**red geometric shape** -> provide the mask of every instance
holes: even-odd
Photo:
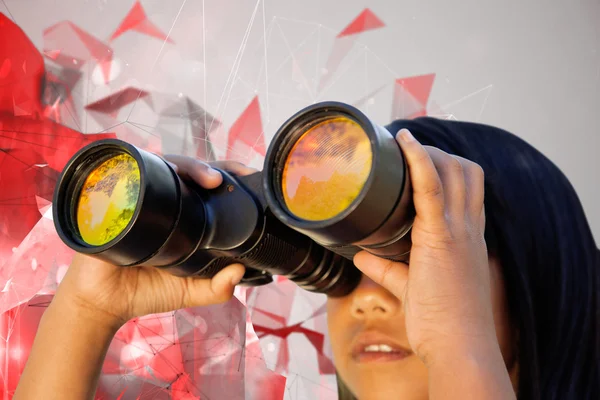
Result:
[[[255,96],[251,102],[232,126],[229,132],[227,154],[227,159],[234,159],[234,146],[238,141],[244,144],[263,156],[266,154],[266,150],[264,141],[262,124],[258,96]]]
[[[113,52],[111,48],[70,21],[63,21],[52,26],[44,30],[43,34],[44,40],[44,53],[55,61],[66,66],[80,65],[83,62],[93,59],[100,65],[103,75],[105,83],[109,83]]]
[[[5,59],[1,66],[0,67],[0,79],[4,79],[7,78],[11,70],[12,64],[10,59]]]
[[[372,30],[383,27],[386,25],[369,9],[367,8],[362,11],[360,15],[353,20],[344,30],[337,35],[338,38],[364,32],[370,30]]]
[[[149,93],[132,87],[128,87],[117,92],[85,106],[85,110],[95,111],[101,113],[108,114],[115,117],[119,110],[127,105],[132,103],[139,99],[143,98],[149,95]]]
[[[0,392],[4,395],[3,399],[10,399],[15,391],[31,350],[31,347],[42,315],[52,298],[52,296],[43,295],[34,297],[28,304],[23,304],[14,308],[7,312],[0,315],[0,362],[2,362],[0,384]]]
[[[43,73],[43,58],[21,29],[2,13],[0,15],[0,113],[6,112],[12,115],[28,116],[37,118],[42,111],[42,107],[37,96],[41,94],[41,88]]]
[[[436,74],[435,73],[429,74],[417,76],[406,78],[396,79],[396,85],[402,87],[414,97],[423,107],[427,106],[428,101]]]
[[[152,23],[148,19],[140,2],[136,1],[132,8],[108,41],[113,41],[124,33],[131,30],[144,34],[155,37],[159,39],[168,41],[169,43],[173,43],[173,41]]]
[[[324,75],[319,77],[318,91],[321,92],[337,71],[341,63],[352,49],[359,34],[369,30],[373,30],[385,26],[384,24],[371,10],[367,8],[357,17],[341,32],[337,35],[337,39],[342,39],[335,41],[325,66]]]
[[[63,123],[63,117],[79,127],[78,107],[76,106],[72,92],[83,75],[78,69],[50,65],[49,61],[46,66],[45,84],[43,98],[43,102],[45,106],[43,113],[44,117],[58,123]]]
[[[45,74],[43,58],[24,33],[2,14],[0,14],[0,36],[11,38],[0,42],[0,59],[10,59],[13,66],[5,79],[0,82],[0,163],[0,267],[13,255],[13,248],[17,248],[42,217],[37,198],[50,200],[58,174],[72,155],[83,146],[92,141],[115,136],[110,134],[96,135],[84,135],[42,117],[42,78]]]
[[[41,215],[36,196],[49,200],[52,195],[58,174],[73,154],[82,147],[95,140],[114,137],[112,134],[82,134],[48,120],[38,120],[21,117],[13,117],[5,113],[0,119],[0,267],[12,253],[11,249],[18,246],[40,219]]]

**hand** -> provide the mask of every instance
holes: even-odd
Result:
[[[406,328],[409,342],[414,352],[427,364],[442,354],[455,354],[472,349],[479,344],[497,346],[491,299],[491,291],[487,249],[484,237],[485,224],[484,199],[484,176],[482,168],[473,162],[446,153],[436,148],[424,146],[417,142],[407,130],[402,129],[397,137],[408,164],[413,190],[413,197],[416,213],[412,233],[412,248],[408,265],[379,258],[363,251],[355,255],[355,264],[361,271],[400,299],[404,307]]]
[[[150,314],[166,312],[177,309],[222,303],[228,301],[233,295],[235,285],[242,279],[245,271],[241,264],[233,264],[223,269],[211,279],[187,278],[177,277],[163,270],[150,267],[118,267],[91,257],[77,254],[57,290],[56,297],[62,299],[62,303],[77,307],[77,311],[116,328],[135,317]],[[165,156],[166,160],[177,172],[180,177],[193,180],[205,189],[217,188],[222,182],[222,175],[207,164],[189,157],[177,156]],[[246,175],[256,171],[239,163],[226,161],[210,163],[216,168],[229,171],[238,175]]]

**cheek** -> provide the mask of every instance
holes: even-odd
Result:
[[[349,346],[352,322],[349,312],[345,311],[347,306],[346,299],[328,299],[327,304],[327,321],[330,345],[333,355],[333,360],[336,368],[341,374],[345,373],[348,354],[347,355]]]

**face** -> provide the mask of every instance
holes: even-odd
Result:
[[[328,298],[327,310],[329,331],[335,366],[340,377],[359,400],[372,400],[398,398],[405,399],[428,399],[428,376],[427,369],[420,359],[411,352],[407,337],[402,303],[388,291],[363,275],[360,285],[349,295],[342,298]],[[492,290],[492,301],[497,337],[506,363],[515,386],[516,369],[514,341],[515,336],[510,325],[506,303],[505,292],[499,265],[494,259],[489,260]],[[398,282],[401,286],[407,282]]]

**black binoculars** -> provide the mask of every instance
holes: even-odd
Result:
[[[370,120],[358,109],[344,103],[324,102],[309,106],[288,119],[276,133],[268,149],[262,171],[242,177],[220,169],[224,180],[218,188],[208,190],[178,176],[168,163],[158,156],[116,139],[100,140],[85,147],[71,158],[61,175],[53,198],[53,218],[59,236],[71,249],[123,267],[143,265],[166,269],[175,275],[210,278],[227,265],[240,262],[247,268],[241,285],[256,286],[271,283],[273,275],[285,276],[303,289],[336,297],[347,295],[359,284],[361,275],[352,262],[354,254],[363,249],[375,255],[392,260],[407,261],[410,250],[410,232],[415,215],[408,169],[401,150],[392,133]]]

